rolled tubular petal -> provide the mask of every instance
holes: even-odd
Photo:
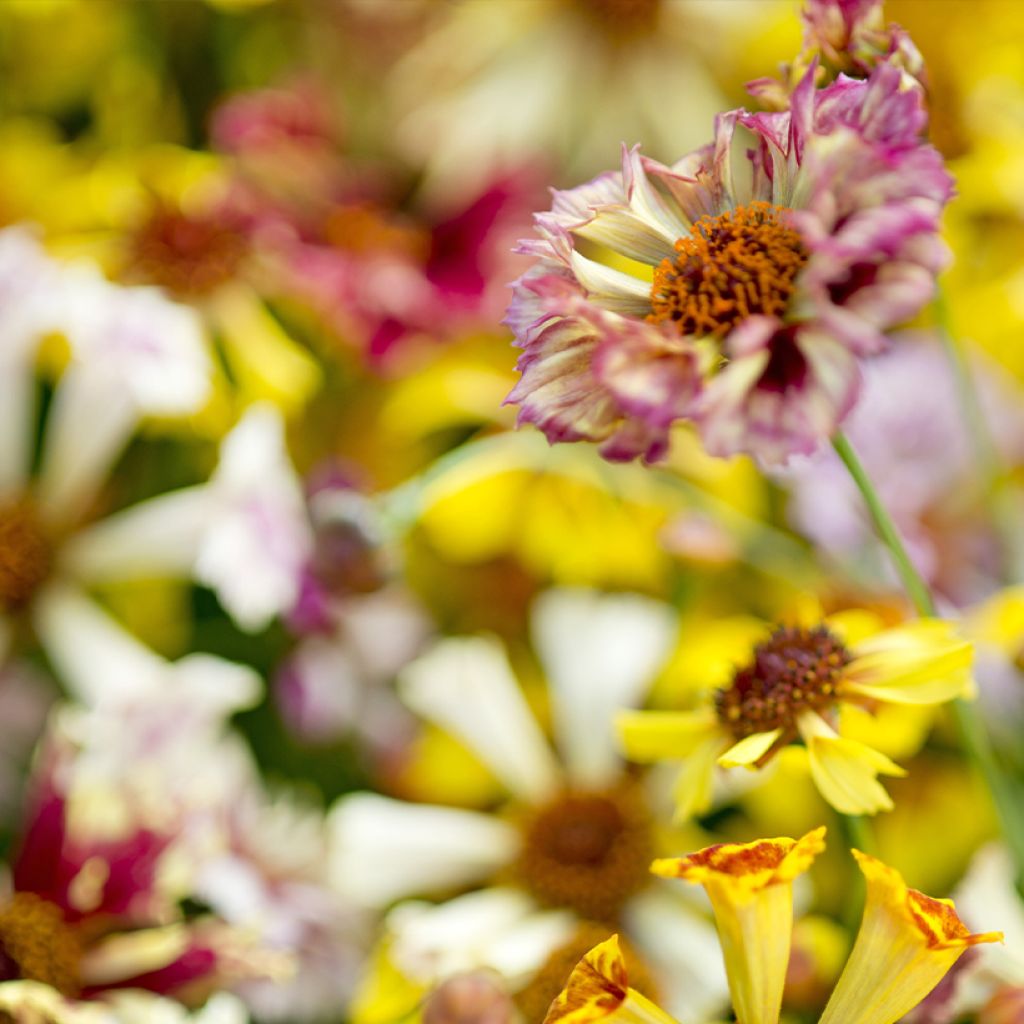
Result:
[[[951,901],[931,898],[907,886],[898,871],[856,850],[852,851],[867,881],[867,899],[863,919],[852,952],[819,1024],[892,1024],[924,999],[940,981],[968,946],[1003,940],[1000,932],[973,934],[960,919]]]
[[[685,857],[655,861],[651,870],[658,875],[703,884],[713,905],[736,1017],[744,1024],[774,1024],[778,1021],[789,956],[792,925],[792,881],[807,869],[824,847],[825,827],[821,827],[796,840],[788,838],[767,839],[745,844],[718,844]]]
[[[565,988],[553,1002],[544,1020],[544,1024],[589,1024],[596,1021],[612,1020],[634,1024],[675,1024],[674,1019],[637,991],[629,987],[625,961],[620,949],[617,935],[613,935],[609,939],[590,950],[572,972]]]

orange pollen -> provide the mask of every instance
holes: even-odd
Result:
[[[652,312],[646,318],[651,323],[672,322],[681,335],[723,337],[745,318],[755,315],[779,316],[785,312],[793,291],[795,279],[809,257],[799,233],[785,222],[786,209],[764,202],[754,202],[715,216],[705,216],[694,224],[689,235],[675,242],[676,258],[667,258],[655,269],[651,297]]]
[[[41,525],[34,504],[26,498],[17,498],[10,501],[0,502],[0,611],[14,612],[26,605],[51,571],[53,560],[52,542]]]
[[[614,922],[625,902],[649,881],[648,867],[653,856],[652,822],[641,793],[633,786],[604,791],[566,793],[534,811],[524,823],[522,849],[512,869],[515,877],[545,906],[570,908],[586,919]]]
[[[34,894],[22,892],[14,895],[7,903],[0,906],[0,981],[21,980],[37,981],[50,986],[68,997],[76,995],[80,987],[79,971],[81,956],[80,944],[74,932],[65,921],[60,908]]]

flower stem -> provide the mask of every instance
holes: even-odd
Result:
[[[1016,862],[1019,881],[1024,880],[1024,803],[1018,797],[1015,786],[1001,771],[980,715],[974,704],[957,698],[950,706],[959,730],[965,752],[978,770],[988,787],[1002,826],[1003,834]],[[833,437],[833,447],[848,470],[867,506],[879,535],[887,546],[907,593],[920,616],[935,616],[936,608],[930,589],[912,563],[897,529],[848,439],[840,432]]]
[[[877,856],[877,845],[870,821],[863,815],[841,814],[841,820],[844,828],[847,845],[873,856]],[[842,910],[842,920],[851,930],[855,931],[863,913],[866,889],[861,873],[854,871],[855,879],[847,891]]]

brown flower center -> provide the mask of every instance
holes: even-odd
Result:
[[[37,981],[53,987],[65,995],[72,996],[78,992],[81,949],[75,934],[67,924],[60,908],[31,893],[17,893],[0,908],[0,981],[21,980]]]
[[[217,215],[194,217],[166,203],[161,203],[154,208],[146,221],[138,228],[132,241],[127,277],[132,281],[140,281],[161,286],[177,298],[194,299],[209,294],[235,276],[248,248],[246,239],[226,218]]]
[[[574,4],[606,31],[617,33],[650,31],[656,22],[661,0],[573,0]]]
[[[25,606],[50,573],[53,562],[52,542],[41,523],[34,505],[29,499],[22,497],[0,503],[0,611],[13,612]]]
[[[753,315],[779,316],[787,309],[797,275],[809,258],[799,233],[785,223],[785,209],[763,202],[755,202],[715,216],[705,216],[693,225],[690,235],[675,242],[676,258],[664,260],[655,270],[651,296],[652,311],[646,319],[651,323],[672,322],[681,335],[723,337],[742,320]]]
[[[625,901],[647,883],[649,865],[653,855],[650,814],[639,791],[634,786],[600,793],[567,793],[536,810],[524,824],[523,845],[513,869],[518,880],[544,905],[571,908],[582,917],[614,922]]]
[[[527,986],[516,995],[515,1000],[524,1021],[533,1022],[544,1020],[548,1007],[565,986],[572,971],[590,949],[609,938],[612,930],[606,925],[590,921],[580,922],[575,932],[565,944],[554,950]],[[630,987],[639,991],[650,999],[657,1001],[658,993],[647,967],[630,945],[620,937],[620,944],[626,963]]]
[[[737,670],[730,685],[715,694],[715,706],[719,721],[739,740],[756,733],[782,729],[785,737],[795,736],[797,715],[806,710],[822,710],[833,703],[843,668],[851,661],[851,655],[838,638],[824,625],[811,629],[796,627],[780,627],[765,641],[755,647],[753,661]]]

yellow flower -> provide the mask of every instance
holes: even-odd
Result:
[[[553,1002],[544,1020],[544,1024],[583,1024],[611,1018],[630,1024],[675,1024],[674,1019],[637,991],[629,987],[625,960],[619,946],[618,936],[614,935],[589,951],[572,972],[565,988]]]
[[[641,763],[677,759],[685,761],[675,788],[677,819],[684,820],[711,807],[714,766],[760,769],[791,743],[803,741],[816,787],[831,805],[844,814],[871,814],[893,806],[877,775],[903,775],[903,769],[876,749],[837,732],[841,706],[855,706],[871,711],[881,704],[912,706],[935,705],[974,693],[971,675],[972,648],[948,622],[926,618],[864,636],[867,615],[847,612],[814,625],[780,626],[754,646],[745,662],[736,667],[728,684],[716,690],[705,706],[689,711],[624,712],[616,720],[622,745],[630,759]]]
[[[795,877],[807,870],[817,854],[824,849],[825,827],[818,828],[798,840],[788,838],[768,839],[746,844],[719,844],[682,858],[656,860],[652,866],[654,874],[703,884],[713,907],[734,1006],[738,1020],[746,1024],[770,1024],[778,1020],[789,957],[792,922],[792,884]]]
[[[856,850],[852,851],[867,881],[867,899],[863,918],[852,953],[818,1024],[891,1024],[917,1005],[938,983],[968,946],[1003,940],[1000,932],[972,934],[957,915],[952,901],[935,899],[907,886],[898,871]]]
[[[720,844],[676,860],[655,861],[654,872],[705,884],[714,905],[736,1017],[743,1024],[778,1024],[792,931],[792,878],[805,871],[824,844],[822,827],[799,839],[762,840],[747,844]],[[893,1024],[929,994],[968,946],[1002,940],[1001,933],[972,934],[960,920],[951,901],[935,899],[907,887],[897,870],[854,850],[868,884],[866,908],[853,950],[818,1024]],[[673,1024],[672,1017],[631,989],[615,936],[592,949],[572,972],[565,989],[553,1002],[544,1024],[585,1024],[611,1020],[642,1024]]]

